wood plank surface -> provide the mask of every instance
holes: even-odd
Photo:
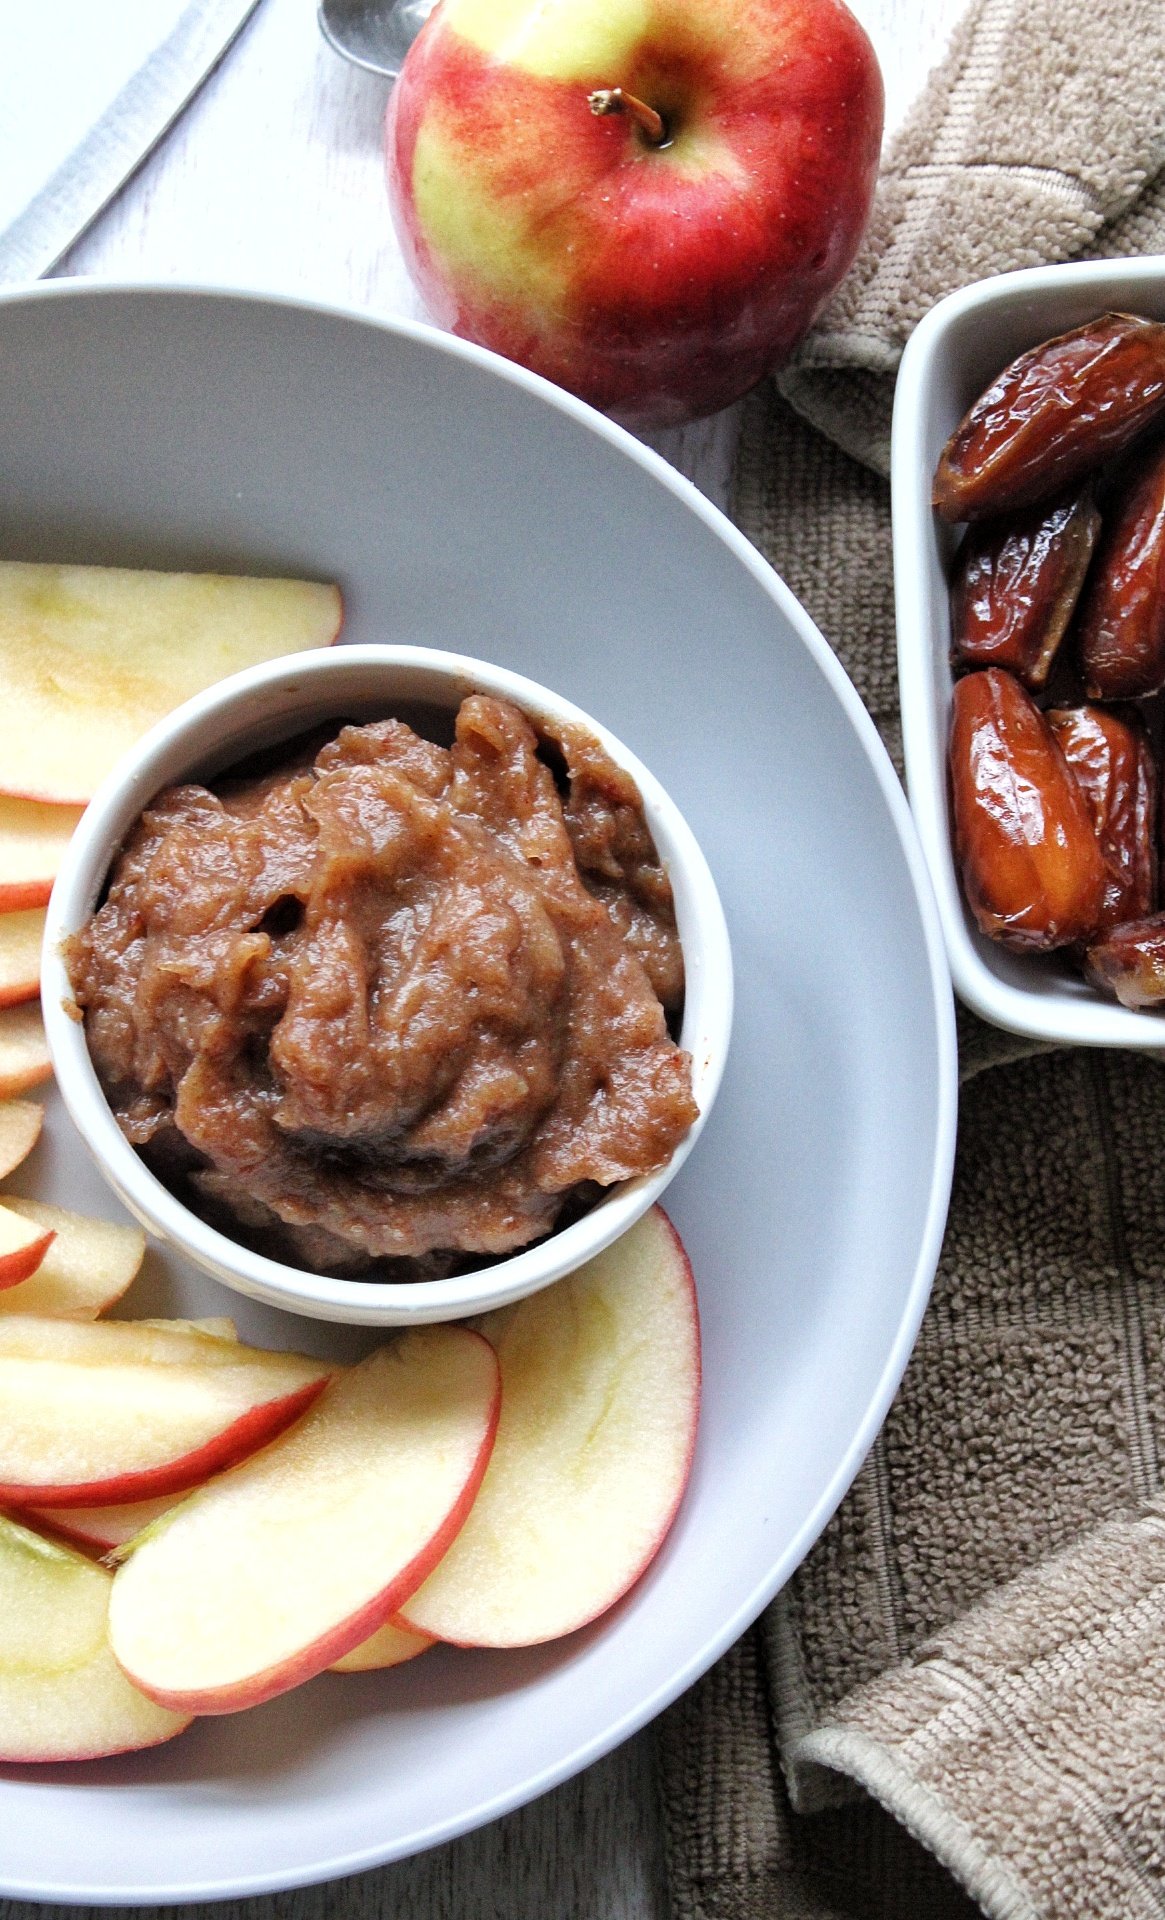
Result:
[[[105,278],[241,285],[288,292],[406,317],[423,317],[393,238],[384,195],[380,135],[388,84],[342,63],[318,36],[312,0],[266,0],[180,122],[65,260],[59,272]],[[651,1737],[649,1729],[569,1783],[479,1832],[403,1863],[330,1886],[212,1906],[145,1910],[241,1920],[380,1920],[666,1920],[668,1906]],[[878,47],[887,83],[889,125],[897,123],[957,13],[957,0],[853,0]],[[732,410],[714,420],[651,438],[652,443],[721,505],[728,500],[737,418]],[[0,1902],[0,1920],[89,1911]]]

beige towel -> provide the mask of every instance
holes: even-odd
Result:
[[[960,1141],[950,1222],[932,1303],[900,1395],[853,1490],[792,1584],[749,1637],[660,1724],[660,1753],[675,1920],[943,1920],[985,1912],[999,1920],[1128,1920],[1165,1915],[1165,1506],[1156,1505],[1165,1455],[1165,1067],[1133,1054],[1040,1053],[963,1015]],[[897,760],[899,751],[886,461],[893,369],[914,323],[945,290],[988,272],[1074,256],[1165,250],[1165,0],[977,0],[887,160],[870,238],[851,276],[790,369],[748,404],[738,470],[737,516],[833,641]]]

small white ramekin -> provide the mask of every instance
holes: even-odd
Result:
[[[365,1325],[416,1324],[468,1316],[522,1297],[572,1271],[615,1240],[658,1199],[691,1150],[715,1099],[727,1054],[732,1014],[732,965],[726,924],[714,881],[690,828],[661,786],[629,750],[581,710],[525,677],[467,657],[416,647],[362,645],[304,653],[241,672],[194,698],[152,729],[105,781],[77,827],[48,907],[42,974],[42,999],[48,1043],[61,1093],[85,1145],[122,1201],[144,1226],[234,1290],[304,1316]],[[662,1170],[617,1185],[583,1217],[548,1238],[493,1265],[443,1280],[407,1284],[327,1278],[260,1256],[203,1222],[153,1175],[124,1138],[105,1099],[87,1049],[84,1029],[74,1016],[61,946],[94,912],[114,857],[144,807],[163,787],[187,778],[208,778],[249,754],[327,720],[390,716],[401,704],[420,702],[454,710],[471,691],[509,698],[530,715],[584,728],[638,784],[650,828],[672,884],[687,979],[681,1043],[691,1054],[698,1119]]]
[[[905,349],[896,389],[892,445],[893,534],[900,697],[908,795],[935,889],[954,987],[962,1000],[986,1020],[1013,1032],[1054,1043],[1165,1050],[1165,1013],[1126,1010],[1047,958],[1012,952],[980,934],[963,898],[953,852],[946,766],[951,695],[949,573],[958,534],[931,509],[931,481],[942,446],[973,401],[1013,357],[1110,309],[1165,321],[1165,257],[1056,266],[1010,273],[974,284],[944,299],[921,321]]]

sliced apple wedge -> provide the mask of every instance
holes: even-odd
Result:
[[[398,1609],[402,1623],[457,1643],[503,1647],[536,1643],[571,1632],[610,1607],[643,1572],[664,1539],[680,1501],[693,1453],[700,1395],[700,1344],[695,1292],[688,1260],[674,1228],[657,1206],[607,1250],[570,1277],[479,1323],[497,1350],[502,1374],[502,1409],[495,1448],[475,1506],[451,1550],[422,1587]]]
[[[36,1524],[45,1526],[92,1551],[104,1554],[125,1545],[188,1495],[184,1492],[145,1501],[87,1508],[24,1509],[25,1515]]]
[[[189,697],[244,667],[335,641],[343,612],[337,587],[292,580],[0,562],[0,708],[5,722],[0,743],[0,792],[59,803],[86,802],[119,757],[155,722]]]
[[[45,908],[31,908],[13,912],[0,913],[0,1006],[11,1005],[36,998],[39,992],[40,957],[45,923]]]
[[[0,1203],[0,1292],[6,1291],[27,1280],[42,1263],[52,1243],[54,1236],[52,1229],[24,1218],[6,1205]]]
[[[333,1369],[301,1355],[260,1350],[180,1324],[72,1320],[0,1315],[0,1503],[27,1508],[119,1504],[181,1491],[264,1444],[301,1414],[319,1394]]]
[[[432,1326],[409,1332],[336,1380],[302,1422],[263,1452],[195,1492],[135,1545],[115,1577],[109,1624],[115,1654],[133,1683],[175,1711],[222,1713],[258,1704],[323,1670],[378,1629],[439,1558],[464,1520],[484,1470],[497,1420],[499,1387],[496,1357],[486,1340],[459,1326]]]
[[[14,798],[0,792],[0,912],[6,913],[46,906],[62,857],[83,810],[79,807],[50,804]]]
[[[44,1109],[35,1102],[13,1099],[0,1101],[0,1178],[5,1178],[22,1163],[38,1140],[43,1125]]]
[[[5,1195],[0,1208],[52,1237],[50,1246],[30,1277],[0,1293],[0,1315],[12,1312],[54,1318],[94,1319],[124,1294],[142,1266],[146,1238],[139,1227],[81,1216],[47,1203]]]
[[[336,1672],[360,1672],[391,1668],[413,1659],[436,1643],[433,1636],[417,1632],[390,1620],[348,1653],[332,1663],[330,1670]]]
[[[28,1003],[0,1009],[0,1100],[6,1100],[50,1079],[52,1071],[39,1003]]]
[[[88,1759],[156,1745],[182,1731],[190,1720],[159,1707],[131,1686],[116,1663],[108,1644],[107,1618],[112,1579],[108,1572],[63,1544],[47,1539],[0,1515],[0,1759],[5,1762],[53,1762]]]

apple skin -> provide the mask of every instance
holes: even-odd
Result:
[[[389,103],[386,131],[390,205],[406,264],[437,323],[519,362],[633,426],[672,424],[720,410],[787,359],[850,266],[871,208],[881,141],[884,90],[873,46],[839,0],[516,0],[442,0],[410,51]],[[635,94],[665,115],[671,144],[653,150],[627,115],[597,117],[587,104],[590,91],[616,87]]]
[[[0,1253],[0,1290],[8,1290],[30,1277],[42,1263],[48,1250],[56,1236],[50,1229],[37,1234],[30,1223],[23,1223],[30,1237]],[[10,1210],[0,1207],[0,1213],[7,1227],[14,1227],[15,1223]]]

